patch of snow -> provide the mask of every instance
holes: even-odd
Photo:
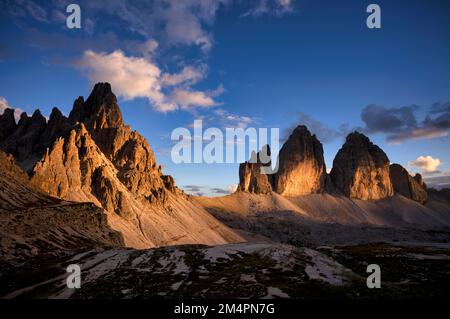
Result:
[[[256,282],[255,276],[253,275],[241,274],[240,279],[240,281],[245,282]]]
[[[225,277],[220,278],[218,281],[214,282],[217,284],[221,284],[225,283],[227,278]]]
[[[182,285],[183,281],[181,281],[176,283],[175,283],[171,285],[171,289],[175,291],[178,290],[181,285]]]
[[[136,258],[132,261],[131,266],[134,268],[138,268],[139,265],[144,262],[148,260],[152,256],[153,252],[152,250],[147,250],[146,252],[141,254],[140,256]]]
[[[169,269],[171,268],[174,275],[185,273],[183,274],[189,273],[190,269],[185,263],[184,260],[185,252],[174,249],[176,250],[169,251],[169,255],[168,256],[164,256],[158,259],[158,262],[161,266],[163,272],[165,272]]]
[[[421,260],[450,260],[450,256],[449,255],[439,254],[435,255],[417,254],[407,254],[408,257]]]
[[[305,247],[305,254],[311,258],[312,265],[305,266],[305,271],[310,279],[321,280],[326,282],[332,285],[344,285],[345,278],[340,274],[345,270],[343,266],[326,256],[314,250]]]
[[[84,282],[88,282],[93,281],[107,273],[115,269],[127,260],[131,252],[128,250],[118,250],[112,249],[96,255],[91,259],[88,259],[87,262],[81,265],[81,270],[84,274],[83,279]]]
[[[267,290],[267,295],[261,299],[272,299],[276,297],[285,298],[290,298],[290,296],[278,288],[276,287],[268,287]]]
[[[227,260],[231,260],[230,255],[235,255],[239,253],[245,253],[249,254],[258,252],[274,246],[266,243],[241,243],[239,244],[232,244],[216,246],[208,248],[204,250],[205,257],[203,258],[212,262],[216,262],[220,258]]]

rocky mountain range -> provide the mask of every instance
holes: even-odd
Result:
[[[8,108],[0,118],[0,149],[7,154],[9,159],[13,158],[22,171],[22,180],[26,179],[26,183],[50,197],[69,202],[89,202],[105,211],[108,225],[120,234],[126,247],[145,248],[171,244],[192,243],[217,244],[241,241],[240,236],[208,214],[205,210],[194,203],[180,190],[175,186],[173,178],[163,174],[147,141],[138,133],[125,124],[116,98],[109,83],[97,83],[86,101],[81,97],[77,98],[68,117],[64,116],[58,109],[54,108],[48,120],[37,110],[30,116],[23,112],[17,125],[11,115],[13,111]]]
[[[97,83],[88,99],[77,98],[68,117],[54,107],[48,120],[37,110],[30,117],[24,112],[16,124],[14,110],[8,109],[0,116],[0,282],[0,297],[63,298],[151,298],[200,297],[259,298],[371,296],[365,286],[366,264],[375,260],[381,264],[402,264],[394,269],[383,269],[387,288],[379,296],[403,296],[405,291],[416,296],[448,296],[447,283],[450,231],[450,194],[448,189],[440,190],[428,189],[419,174],[412,177],[404,167],[391,163],[386,154],[361,133],[351,133],[337,154],[329,174],[326,168],[321,142],[304,126],[297,126],[282,147],[276,164],[279,169],[275,175],[264,174],[263,169],[273,164],[264,160],[271,152],[268,145],[239,166],[239,184],[236,193],[216,198],[189,196],[177,187],[172,176],[164,174],[145,138],[125,124],[116,98],[109,83]],[[75,291],[66,287],[66,266],[74,262],[83,266],[83,287]],[[443,272],[442,277],[428,275]]]
[[[287,197],[293,197],[305,195],[325,193],[344,196],[352,199],[367,200],[378,200],[392,197],[396,193],[423,204],[427,203],[427,188],[419,173],[412,177],[405,168],[398,164],[390,164],[389,159],[382,149],[375,145],[364,135],[356,131],[348,135],[344,144],[335,157],[330,174],[327,174],[324,158],[322,145],[315,135],[311,134],[306,126],[297,126],[281,148],[278,158],[279,171],[272,175],[265,175],[260,173],[260,164],[255,160],[240,164],[239,172],[239,182],[238,191],[244,191],[257,194],[266,194],[272,191]]]

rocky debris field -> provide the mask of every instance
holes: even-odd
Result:
[[[0,279],[3,283],[0,293],[3,298],[189,298],[376,298],[444,297],[448,296],[450,284],[450,246],[442,244],[423,245],[401,244],[369,244],[345,246],[309,248],[267,243],[244,243],[210,247],[198,245],[189,245],[141,250],[123,249],[93,250],[69,256],[43,260],[31,259],[20,268],[0,269]],[[81,268],[81,289],[68,289],[66,285],[66,267],[70,264],[78,264]],[[381,289],[369,289],[366,284],[367,266],[374,263],[381,266]]]

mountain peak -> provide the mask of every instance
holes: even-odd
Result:
[[[279,154],[279,169],[274,178],[274,190],[282,195],[291,196],[303,195],[322,192],[324,190],[326,178],[326,170],[323,152],[323,147],[319,140],[309,131],[307,127],[303,125],[299,125],[294,130],[282,147]]]
[[[52,111],[50,115],[50,119],[52,118],[59,117],[63,116],[62,112],[56,107],[53,107]]]
[[[356,131],[347,136],[346,141],[342,147],[338,152],[333,162],[333,167],[330,175],[333,182],[347,197],[365,200],[381,199],[393,195],[393,189],[389,173],[389,159],[383,150],[371,142],[369,138],[363,134]]]
[[[347,135],[346,139],[346,143],[349,144],[372,144],[372,143],[368,137],[362,133],[361,133],[358,131],[354,131]]]
[[[89,130],[96,130],[104,128],[116,128],[124,125],[120,109],[117,103],[117,99],[113,92],[110,83],[96,83],[86,102],[82,96],[75,100],[73,108],[69,116],[69,120],[73,125],[77,122],[84,122]]]
[[[98,103],[104,103],[108,104],[117,103],[117,101],[116,97],[112,91],[112,89],[110,83],[104,82],[105,83],[99,82],[101,83],[96,83],[87,101],[87,103],[90,99],[95,101]]]

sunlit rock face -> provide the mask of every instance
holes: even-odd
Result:
[[[333,162],[333,167],[330,174],[334,185],[345,195],[351,198],[366,200],[375,200],[393,196],[394,192],[390,177],[389,159],[382,149],[375,145],[364,135],[358,132],[353,132],[347,136],[345,143],[338,152]]]
[[[278,171],[274,176],[273,187],[276,192],[285,196],[293,196],[304,195],[322,192],[324,191],[327,177],[322,145],[318,140],[315,135],[311,135],[306,126],[298,126],[292,133],[279,152]]]
[[[271,164],[271,162],[261,161],[263,154],[269,156],[270,156],[270,148],[267,144],[259,153],[253,152],[249,161],[244,163],[241,163],[239,167],[239,180],[238,191],[244,191],[252,193],[261,194],[269,194],[272,190],[272,175],[264,174],[261,170],[264,166],[269,167]]]
[[[161,169],[157,164],[154,154],[145,138],[135,131],[131,131],[130,127],[124,124],[121,111],[117,103],[117,98],[113,93],[109,83],[97,83],[88,99],[84,102],[82,97],[78,98],[74,103],[73,109],[69,116],[69,121],[74,124],[79,122],[84,124],[86,128],[101,151],[114,165],[118,172],[117,176],[122,183],[133,193],[147,198],[151,201],[163,201],[165,197],[165,190]]]
[[[428,197],[426,185],[422,180],[422,176],[419,174],[417,174],[413,177],[409,174],[407,170],[398,164],[392,164],[390,167],[390,176],[393,187],[395,192],[413,200],[423,204],[427,201]]]
[[[54,197],[79,201],[89,201],[121,215],[127,214],[128,198],[135,197],[150,203],[164,204],[167,198],[167,191],[176,191],[175,182],[169,177],[163,177],[162,172],[148,143],[145,138],[125,124],[115,96],[109,83],[97,83],[86,101],[81,97],[76,100],[68,118],[56,108],[53,109],[48,121],[37,109],[30,118],[25,112],[17,125],[14,120],[14,110],[8,109],[0,117],[0,149],[14,156],[16,162],[29,174],[33,184]]]

